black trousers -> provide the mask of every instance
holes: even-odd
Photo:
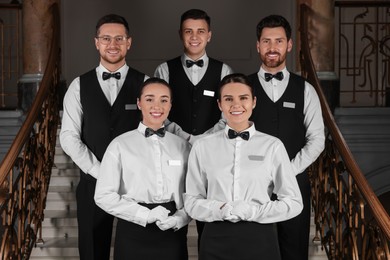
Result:
[[[310,187],[309,177],[306,171],[296,176],[298,183],[302,196],[303,202],[303,211],[296,217],[286,221],[280,222],[277,224],[279,245],[281,252],[282,260],[307,260],[308,258],[309,237],[310,229],[310,221],[311,213],[310,196],[311,192]]]
[[[91,176],[80,171],[80,181],[76,190],[77,209],[78,231],[78,241],[80,260],[108,260],[110,257],[110,249],[111,245],[112,229],[114,217],[103,210],[96,205],[94,199],[96,180]]]
[[[213,222],[205,223],[201,240],[201,245],[199,253],[199,260],[252,260],[259,259],[280,260],[280,251],[279,251],[277,235],[276,224],[261,224],[254,222],[247,222],[243,221],[235,223],[227,221],[217,221]]]

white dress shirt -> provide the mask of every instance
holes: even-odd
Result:
[[[291,160],[294,173],[297,175],[301,173],[316,160],[324,149],[325,143],[325,133],[321,107],[319,98],[313,86],[305,80],[304,97],[304,108],[303,112],[304,116],[304,125],[306,129],[306,141],[305,145],[295,157]],[[258,73],[259,80],[263,88],[267,95],[273,102],[277,102],[284,93],[289,82],[290,77],[290,73],[285,67],[282,71],[283,75],[284,75],[283,80],[272,79],[268,82],[265,81],[264,74],[266,71],[261,67]]]
[[[95,192],[95,201],[97,205],[110,214],[122,219],[144,226],[146,226],[148,217],[150,210],[137,203],[163,203],[174,201],[178,210],[174,215],[180,218],[176,228],[180,228],[188,224],[190,219],[184,210],[183,197],[185,185],[185,176],[187,168],[187,161],[190,148],[189,144],[183,139],[166,131],[165,137],[158,137],[156,134],[146,138],[145,133],[146,126],[140,123],[138,129],[127,132],[115,138],[110,144],[106,151],[102,160]]]
[[[89,174],[95,178],[97,178],[100,164],[96,157],[81,140],[81,131],[82,127],[83,111],[80,99],[80,77],[76,77],[71,83],[65,95],[63,103],[63,109],[62,124],[60,134],[60,144],[65,153],[69,155],[79,168],[85,173]],[[121,73],[121,77],[119,80],[112,78],[105,80],[102,79],[102,72],[109,72],[101,63],[96,69],[97,78],[104,94],[111,105],[113,104],[126,78],[129,67],[126,64],[116,71]],[[145,80],[148,78],[146,75]]]
[[[253,124],[248,130],[251,136],[247,142],[239,137],[230,140],[227,134],[229,127],[227,126],[222,130],[199,139],[194,143],[189,157],[186,183],[185,204],[185,209],[192,218],[205,222],[222,221],[216,217],[215,210],[221,208],[225,202],[243,201],[249,203],[254,209],[253,217],[249,221],[261,223],[271,223],[289,219],[299,214],[303,207],[302,200],[296,178],[292,173],[291,165],[286,150],[279,139],[255,130],[255,126]],[[278,200],[272,201],[270,198],[272,193],[276,193]]]
[[[186,55],[184,53],[181,57],[181,60],[183,68],[186,74],[189,79],[194,85],[198,84],[205,74],[208,67],[209,62],[209,58],[206,53],[198,60],[203,59],[204,63],[203,67],[198,67],[200,66],[194,65],[188,69],[186,65],[186,60],[193,60]],[[167,62],[164,62],[157,67],[153,76],[163,79],[168,82],[169,82],[169,70]],[[227,64],[223,63],[221,74],[221,79],[227,75],[228,75],[234,72],[233,71]]]

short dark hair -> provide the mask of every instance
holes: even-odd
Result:
[[[182,25],[185,20],[189,19],[200,20],[204,20],[207,22],[209,31],[211,28],[211,19],[205,11],[198,9],[191,9],[189,10],[188,10],[181,15],[180,26],[180,32],[182,29]]]
[[[261,20],[257,25],[256,29],[257,39],[259,40],[261,36],[263,28],[268,28],[283,27],[285,31],[287,37],[287,41],[291,39],[291,27],[289,23],[283,16],[277,15],[269,15]]]
[[[130,36],[130,32],[128,23],[125,18],[119,15],[115,14],[109,14],[104,16],[99,19],[96,25],[96,37],[98,36],[100,28],[103,24],[112,23],[121,24],[125,26],[127,36]]]
[[[152,84],[156,83],[161,84],[167,87],[168,88],[170,93],[171,99],[172,101],[172,89],[170,85],[163,79],[162,79],[155,77],[151,77],[144,81],[139,90],[139,93],[138,98],[141,98],[144,88],[149,85]]]
[[[227,75],[220,81],[218,89],[218,98],[220,101],[221,97],[221,93],[222,89],[226,84],[231,83],[241,83],[248,86],[252,95],[252,98],[254,98],[254,89],[251,82],[248,77],[244,74],[240,73],[233,73],[228,75]]]

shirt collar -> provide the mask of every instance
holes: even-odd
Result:
[[[248,131],[250,135],[249,138],[250,139],[255,135],[256,131],[254,122],[250,121],[249,123],[251,124],[250,127],[240,132]],[[235,130],[233,129],[226,124],[224,131],[225,133],[225,135],[228,139],[228,133],[229,129]]]

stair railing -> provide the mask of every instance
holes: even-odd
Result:
[[[56,138],[59,119],[59,100],[58,89],[60,78],[60,25],[58,4],[53,4],[51,8],[53,29],[50,53],[43,78],[33,104],[28,112],[24,121],[10,149],[0,165],[0,233],[0,259],[28,259],[36,242],[42,239],[41,228],[44,217],[44,211],[49,183],[54,159]]]
[[[315,214],[316,235],[314,240],[321,241],[322,247],[326,252],[329,259],[390,259],[389,249],[390,231],[390,218],[377,197],[354,159],[350,150],[337,126],[320,85],[311,56],[308,31],[309,14],[313,14],[311,9],[303,3],[300,7],[300,18],[301,60],[302,74],[314,87],[319,95],[324,121],[327,131],[326,146],[324,151],[316,162],[309,169],[312,188],[312,204]]]

